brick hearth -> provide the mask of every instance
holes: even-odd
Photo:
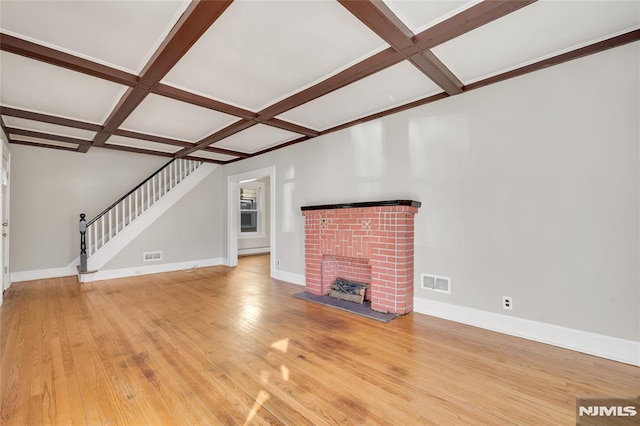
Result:
[[[405,314],[413,310],[414,258],[414,217],[421,203],[408,200],[389,201],[302,207],[302,212],[305,217],[305,264],[306,292],[318,295],[328,294],[331,284],[335,278],[339,277],[370,284],[366,299],[371,300],[371,306],[374,311]]]

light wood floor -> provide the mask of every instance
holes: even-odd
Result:
[[[303,288],[268,279],[268,256],[242,257],[238,268],[217,267],[83,284],[71,277],[14,284],[6,293],[1,312],[1,412],[3,425],[75,424],[192,425],[229,424],[447,424],[575,425],[575,398],[579,396],[636,397],[640,389],[639,368],[413,313],[384,324],[290,297]]]

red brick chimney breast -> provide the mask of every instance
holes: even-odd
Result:
[[[386,313],[405,314],[413,310],[414,260],[414,218],[421,203],[408,200],[387,201],[302,207],[302,213],[305,217],[305,266],[306,292],[318,295],[328,294],[332,281],[339,277],[370,284],[367,296],[373,310]]]

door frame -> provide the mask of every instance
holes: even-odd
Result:
[[[239,185],[241,181],[244,181],[269,177],[269,195],[270,229],[270,277],[274,278],[276,253],[276,227],[275,223],[276,213],[276,201],[275,178],[276,168],[275,165],[228,176],[227,181],[228,194],[227,207],[227,252],[226,265],[232,267],[237,266],[238,260],[238,234],[240,209],[239,208]]]
[[[2,162],[0,165],[0,181],[1,189],[4,193],[4,197],[0,198],[0,218],[10,224],[10,186],[11,180],[10,176],[11,154],[4,140],[0,138],[0,149],[2,153]],[[2,233],[7,233],[7,237],[2,239],[0,250],[0,270],[1,282],[0,287],[3,292],[11,286],[10,271],[10,225],[6,227],[2,226]],[[5,189],[2,180],[4,178],[6,172],[7,184]],[[7,217],[2,217],[5,211]],[[2,296],[0,296],[0,303],[2,303]],[[5,168],[5,158],[6,160],[6,171]]]

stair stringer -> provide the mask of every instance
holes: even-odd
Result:
[[[113,258],[139,235],[167,211],[172,206],[193,189],[216,169],[218,165],[211,163],[204,163],[182,180],[179,184],[175,186],[124,229],[114,236],[102,247],[88,258],[87,265],[87,271],[97,271]],[[75,271],[80,262],[79,256],[70,263],[66,269]]]

